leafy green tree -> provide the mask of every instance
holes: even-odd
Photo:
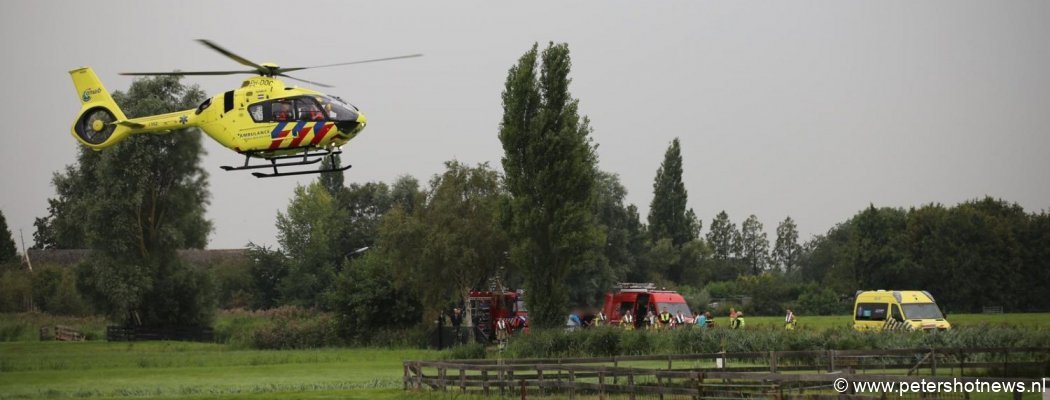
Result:
[[[268,309],[276,307],[282,304],[281,283],[288,274],[290,269],[290,262],[281,251],[248,243],[246,255],[249,261],[249,273],[252,278],[251,291],[252,296],[251,305],[252,309]]]
[[[585,260],[604,240],[594,220],[592,212],[597,157],[589,136],[591,130],[587,119],[578,115],[578,102],[569,92],[571,62],[567,45],[551,43],[540,55],[535,44],[509,71],[502,97],[504,111],[499,134],[504,151],[502,162],[506,176],[504,181],[511,196],[505,208],[508,233],[514,246],[511,255],[513,265],[523,271],[532,324],[540,329],[563,326],[569,307],[569,292],[565,279],[573,266]],[[543,65],[538,65],[538,55]]]
[[[785,220],[780,223],[777,228],[777,237],[772,254],[772,259],[776,266],[782,268],[783,272],[787,274],[793,274],[798,266],[802,251],[802,247],[798,242],[798,233],[796,224],[789,215]]]
[[[756,275],[766,270],[769,258],[767,234],[763,231],[763,225],[758,220],[755,215],[751,215],[742,223],[740,239],[741,258],[753,274]]]
[[[340,259],[360,249],[373,247],[376,243],[381,217],[391,209],[394,204],[390,188],[385,182],[368,182],[363,184],[353,183],[343,190],[340,195],[335,197],[335,207],[340,211],[336,247],[343,251],[336,258]]]
[[[336,197],[340,195],[344,188],[344,176],[343,171],[337,171],[333,172],[327,172],[319,174],[318,180],[323,187],[328,191],[331,196]],[[322,160],[320,169],[328,170],[341,168],[341,159],[339,154],[334,154]]]
[[[16,261],[18,258],[17,248],[12,236],[12,234],[7,225],[6,220],[1,210],[0,212],[0,264]]]
[[[422,304],[417,293],[398,284],[389,258],[379,252],[369,251],[360,256],[346,261],[347,264],[336,277],[331,290],[326,297],[327,307],[337,314],[341,336],[358,344],[369,344],[370,340],[391,330],[399,330],[419,324],[422,320]]]
[[[74,270],[60,266],[48,265],[37,265],[32,274],[32,284],[33,302],[36,307],[45,312],[57,315],[87,315],[89,307],[76,288],[76,275]]]
[[[683,166],[679,139],[675,138],[667,149],[664,159],[657,171],[653,186],[654,196],[650,206],[650,210],[648,218],[649,230],[654,242],[665,237],[670,238],[674,246],[680,246],[696,238],[700,229],[700,223],[697,219],[692,209],[687,209],[688,193],[682,181]]]
[[[384,254],[389,254],[398,278],[421,297],[425,304],[424,317],[428,321],[436,318],[439,312],[450,303],[467,302],[470,290],[478,288],[496,273],[498,267],[505,265],[507,261],[508,241],[499,223],[499,208],[503,194],[498,173],[486,164],[470,167],[456,161],[448,161],[445,172],[431,179],[426,203],[417,206],[414,214],[408,214],[399,206],[392,210],[382,222],[380,246]],[[438,275],[443,279],[435,280]]]
[[[334,200],[325,187],[317,181],[307,186],[298,186],[286,212],[277,214],[278,241],[281,246],[283,254],[287,255],[290,261],[287,277],[281,281],[280,287],[281,297],[285,304],[294,304],[302,306],[321,306],[321,296],[331,283],[344,256],[345,249],[341,249],[336,246],[343,210],[337,208]]]
[[[574,305],[600,305],[603,295],[617,280],[621,280],[637,267],[637,259],[644,245],[642,226],[638,219],[637,209],[632,205],[625,206],[624,201],[627,192],[616,174],[599,171],[595,180],[593,211],[597,223],[605,238],[605,244],[593,250],[591,255],[571,268],[567,280],[571,289],[570,300]]]
[[[37,221],[37,237],[44,248],[87,247],[95,251],[78,269],[78,284],[100,310],[108,313],[114,320],[153,326],[209,325],[214,312],[214,288],[208,272],[181,262],[176,255],[177,248],[204,248],[212,226],[204,215],[208,202],[207,175],[200,166],[203,149],[197,129],[180,129],[165,135],[135,135],[104,151],[94,152],[81,148],[77,162],[52,178],[58,197],[49,200],[49,215]],[[130,118],[194,108],[205,97],[199,88],[181,85],[179,77],[157,77],[136,80],[127,92],[114,92],[113,98]]]

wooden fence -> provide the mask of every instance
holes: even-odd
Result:
[[[84,334],[74,328],[62,325],[56,325],[52,326],[45,326],[40,328],[39,337],[41,341],[51,340],[66,341],[81,341],[85,340]]]
[[[835,393],[830,386],[841,377],[851,382],[950,382],[1001,381],[1035,383],[1040,381],[1016,377],[1026,373],[1045,377],[1050,370],[1050,348],[999,348],[921,349],[826,351],[784,351],[647,356],[626,356],[591,358],[427,361],[404,361],[403,385],[406,390],[436,389],[479,392],[484,395],[531,394],[542,395],[553,394],[575,398],[577,394],[586,394],[600,398],[615,394],[629,398],[644,397],[686,396],[692,398],[734,398],[757,397],[782,399],[801,398],[873,398],[865,395]],[[996,377],[965,377],[965,371],[975,372],[979,369],[984,373],[994,372]],[[623,366],[645,362],[647,367]]]
[[[106,337],[107,341],[128,341],[161,340],[191,341],[202,342],[214,342],[214,330],[210,327],[195,327],[161,328],[127,327],[119,326],[108,326],[106,332]]]

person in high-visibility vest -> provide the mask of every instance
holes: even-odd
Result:
[[[657,325],[657,319],[656,314],[654,314],[652,310],[648,310],[644,322],[647,326],[647,329],[651,330],[656,329]]]
[[[745,321],[743,317],[743,312],[741,311],[737,311],[736,313],[736,317],[731,323],[732,330],[733,329],[741,329],[745,327]]]
[[[660,328],[670,328],[672,321],[672,315],[665,306],[662,311],[659,315]]]
[[[510,334],[509,325],[505,318],[498,318],[496,325],[496,337],[498,341],[504,341],[508,338]]]
[[[796,321],[795,315],[793,313],[791,309],[787,309],[787,313],[785,317],[785,329],[788,330],[793,330],[795,329]]]
[[[629,309],[622,317],[620,322],[621,326],[626,330],[634,330],[635,327],[633,315]]]
[[[604,313],[600,310],[595,314],[593,321],[593,326],[598,327],[600,327],[604,325],[607,319]]]
[[[687,318],[684,314],[682,310],[678,310],[672,322],[674,327],[683,327],[687,325]]]

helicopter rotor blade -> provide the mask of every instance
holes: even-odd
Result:
[[[210,48],[243,65],[252,67],[261,72],[268,71],[268,69],[247,59],[233,53],[206,39],[198,39],[199,42]]]
[[[286,74],[282,73],[278,73],[277,75],[297,81],[314,85],[322,87],[330,88],[334,87],[333,86],[317,82],[302,79],[296,78]]]
[[[411,54],[409,55],[398,56],[392,57],[364,60],[341,63],[322,65],[317,66],[303,67],[281,68],[280,72],[288,72],[302,70],[306,69],[325,68],[329,67],[349,65],[384,61],[420,57],[424,54]]]
[[[120,73],[120,75],[141,76],[170,76],[193,75],[224,75],[247,74],[257,74],[257,71],[174,71],[172,72],[128,72]]]

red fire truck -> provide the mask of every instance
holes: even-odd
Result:
[[[611,324],[619,324],[623,315],[629,313],[633,314],[635,326],[641,327],[644,323],[644,319],[649,311],[658,314],[666,308],[672,315],[676,315],[680,310],[687,318],[687,322],[693,322],[691,310],[682,295],[675,291],[659,289],[652,283],[618,283],[611,292],[608,292],[605,296],[603,311]]]
[[[525,306],[523,290],[498,292],[494,291],[470,291],[468,309],[478,332],[489,341],[496,340],[495,332],[497,323],[501,318],[515,332],[524,332],[528,329],[527,311]]]

